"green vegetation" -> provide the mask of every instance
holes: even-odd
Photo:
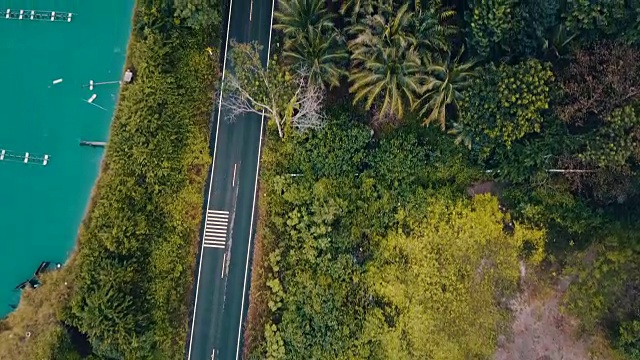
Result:
[[[122,88],[100,177],[95,189],[90,208],[82,227],[76,253],[65,268],[62,279],[44,283],[41,292],[51,286],[52,291],[63,290],[64,296],[52,297],[43,301],[48,309],[48,326],[37,329],[44,333],[15,346],[20,348],[15,359],[153,359],[183,359],[193,273],[197,248],[203,189],[210,160],[208,148],[208,123],[217,71],[218,57],[204,50],[216,44],[215,30],[219,24],[219,4],[210,2],[155,1],[139,1],[136,6],[133,35],[128,50],[127,66],[136,70],[135,82]],[[190,19],[186,23],[199,22],[192,27],[185,27],[173,16],[177,13]],[[26,324],[38,323],[27,318]]]
[[[345,49],[345,45],[333,23],[332,18],[320,2],[299,0],[282,3],[279,10],[275,15],[276,21],[274,28],[282,31],[285,38],[284,49],[283,53],[285,60],[300,71],[308,72],[309,81],[314,84],[323,87],[327,84],[338,87],[340,78],[345,73],[339,68],[348,57]]]
[[[286,124],[313,105],[318,122],[312,127],[289,126],[276,137],[275,127],[270,127],[262,162],[258,253],[254,261],[250,316],[244,352],[252,359],[492,359],[502,335],[509,335],[513,311],[509,304],[527,289],[521,274],[536,274],[579,322],[584,335],[604,334],[617,357],[640,359],[640,322],[638,284],[640,277],[640,216],[640,55],[638,25],[640,5],[637,1],[477,0],[467,2],[439,1],[351,0],[328,2],[320,0],[280,0],[274,27],[285,37],[284,49],[275,49],[269,71],[280,72],[316,65],[312,73],[297,73],[297,81],[322,84],[330,89],[320,105],[297,95],[277,101],[296,105],[294,111],[285,114]],[[250,73],[236,66],[234,77],[254,78]],[[332,39],[319,44],[320,33]],[[260,93],[246,85],[247,94]]]
[[[537,60],[531,60],[511,66],[504,64],[497,68],[492,64],[480,69],[481,74],[462,95],[459,117],[458,129],[472,137],[471,142],[476,145],[483,148],[483,153],[488,149],[501,146],[510,147],[513,142],[532,132],[539,132],[543,120],[542,111],[549,108],[549,85],[553,77],[548,65],[542,64]]]
[[[504,225],[510,219],[499,210],[497,198],[481,195],[469,202],[465,200],[454,202],[440,198],[432,198],[406,212],[399,212],[401,230],[391,233],[380,241],[378,252],[374,255],[366,275],[370,289],[386,306],[371,309],[365,333],[380,344],[383,359],[439,359],[490,358],[494,351],[494,345],[499,334],[508,324],[508,312],[498,304],[497,294],[501,297],[509,297],[515,293],[519,277],[518,262],[525,243],[541,254],[544,241],[543,232],[522,227],[509,234],[504,232]],[[539,260],[539,256],[533,255],[532,260]]]
[[[533,275],[578,320],[584,336],[603,333],[617,358],[640,359],[640,176],[640,4],[635,0],[475,0],[471,2],[375,0],[279,0],[275,21],[283,46],[275,48],[267,69],[261,65],[259,45],[232,43],[223,103],[233,117],[244,112],[265,113],[269,121],[260,177],[260,219],[244,353],[252,359],[492,359],[502,335],[525,336],[510,333],[515,307]],[[210,1],[146,0],[138,3],[128,63],[136,70],[136,83],[123,89],[100,181],[80,237],[78,251],[64,271],[44,282],[60,301],[51,304],[28,292],[20,310],[2,324],[0,335],[11,346],[3,352],[19,359],[174,359],[183,358],[188,303],[205,174],[208,162],[206,133],[217,58],[207,52],[220,17],[219,6]],[[25,322],[37,329],[25,351]],[[23,315],[34,308],[34,318]]]
[[[137,71],[136,84],[123,89],[112,129],[112,133],[101,179],[97,189],[95,204],[87,220],[85,234],[80,240],[77,256],[78,273],[68,312],[63,319],[87,336],[96,354],[120,358],[146,358],[157,352],[169,358],[180,358],[186,336],[186,322],[199,219],[205,175],[209,162],[207,136],[207,128],[215,62],[203,50],[205,43],[183,41],[166,46],[161,34],[147,33],[145,38],[131,43],[130,61]],[[175,53],[182,54],[176,59],[172,59]]]

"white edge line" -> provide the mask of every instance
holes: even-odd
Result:
[[[263,135],[264,117],[264,112],[263,110],[261,121],[260,136],[258,157],[256,175],[254,187],[254,193],[249,236],[249,241],[247,253],[247,258],[245,268],[241,309],[239,320],[238,336],[235,359],[238,360],[239,356],[239,351],[240,341],[242,334],[242,321],[245,298],[248,270],[251,246],[252,232],[253,232],[254,216],[256,206],[257,188],[259,175],[260,163],[261,147]],[[267,69],[269,63],[272,34],[273,21],[275,4],[275,0],[272,0],[272,9],[270,29],[267,58]]]
[[[214,144],[214,152],[212,162],[212,167],[210,175],[209,191],[207,199],[207,212],[205,216],[205,225],[208,216],[209,202],[213,185],[213,176],[215,165],[215,158],[217,150],[219,130],[222,100],[227,57],[230,28],[232,10],[233,0],[230,1],[226,39],[225,44],[223,67],[218,108],[218,112],[216,130],[216,136]],[[203,240],[201,246],[198,273],[198,278],[196,286],[196,290],[190,335],[189,348],[187,359],[191,360],[191,353],[193,344],[194,328],[196,316],[199,285],[201,277],[202,261],[205,245]],[[203,238],[204,236],[204,229],[203,231]]]

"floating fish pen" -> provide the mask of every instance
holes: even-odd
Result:
[[[4,18],[14,20],[44,21],[57,22],[71,22],[76,15],[76,14],[68,12],[56,11],[32,10],[13,9],[6,9],[4,13]]]
[[[35,154],[27,152],[23,153],[19,153],[14,151],[4,149],[0,149],[0,162],[6,161],[11,162],[19,162],[27,164],[36,164],[46,166],[50,159],[50,155],[45,154],[43,155]]]
[[[38,267],[34,273],[35,278],[36,277],[38,276],[42,273],[46,271],[51,263],[48,261],[43,261]]]
[[[99,147],[104,147],[106,146],[106,142],[90,141],[80,141],[80,145],[82,146]]]
[[[33,277],[29,279],[22,282],[16,286],[15,285],[14,291],[17,290],[22,290],[26,287],[34,288],[34,289],[39,287],[40,283],[36,277]]]

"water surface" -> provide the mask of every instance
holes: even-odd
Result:
[[[0,148],[21,155],[28,151],[32,158],[48,154],[51,158],[46,166],[41,165],[41,161],[33,160],[26,164],[21,161],[0,161],[0,316],[6,315],[19,300],[19,293],[12,290],[18,283],[29,278],[41,261],[64,262],[74,246],[78,229],[86,207],[92,187],[97,177],[104,150],[79,146],[79,140],[106,141],[116,100],[119,84],[96,86],[93,91],[81,86],[92,80],[99,82],[120,80],[129,36],[134,0],[0,0]],[[62,11],[75,13],[70,23],[4,19],[6,8]],[[105,109],[86,103],[93,93],[97,95],[93,103]],[[51,82],[61,78],[62,82],[56,85]]]

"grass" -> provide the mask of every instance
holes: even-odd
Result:
[[[58,315],[71,295],[74,266],[74,260],[72,257],[61,270],[46,273],[40,277],[41,285],[38,289],[24,288],[18,308],[5,319],[0,322],[0,359],[5,360],[36,359],[50,359],[65,330],[62,324],[58,319]]]
[[[266,320],[269,318],[268,295],[269,290],[266,284],[267,278],[267,268],[268,264],[265,257],[272,252],[273,244],[269,241],[268,230],[266,227],[266,209],[268,205],[266,197],[260,195],[259,189],[257,195],[259,198],[257,224],[256,232],[254,242],[254,248],[252,264],[251,287],[250,286],[249,306],[245,328],[244,339],[243,358],[248,359],[255,351],[259,346],[265,342],[264,335],[264,328]]]

